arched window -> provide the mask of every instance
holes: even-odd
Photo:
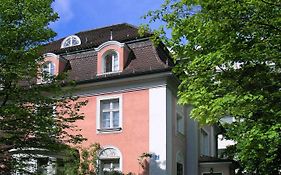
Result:
[[[116,52],[112,50],[111,50],[107,52],[103,55],[103,71],[104,73],[115,72],[119,71],[119,58],[117,52]]]
[[[79,37],[75,35],[72,35],[64,39],[61,45],[61,48],[65,48],[79,45],[81,44],[81,41]]]
[[[114,148],[107,148],[103,150],[102,150],[99,156],[101,172],[103,172],[103,174],[106,174],[111,171],[121,171],[121,156],[120,151]]]

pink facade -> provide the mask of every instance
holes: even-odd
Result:
[[[137,173],[141,173],[143,170],[139,164],[138,161],[139,156],[145,152],[149,152],[148,141],[148,130],[149,119],[148,116],[148,90],[140,90],[142,91],[128,92],[120,94],[107,94],[99,96],[98,97],[117,95],[122,95],[122,130],[111,133],[98,133],[97,130],[96,116],[98,108],[96,110],[97,102],[97,96],[82,97],[81,100],[88,100],[87,106],[83,107],[82,111],[85,115],[85,119],[77,123],[78,127],[82,129],[82,135],[88,139],[86,142],[83,142],[82,147],[86,148],[95,143],[100,143],[102,147],[114,147],[119,149],[122,155],[121,161],[122,167],[122,171],[126,173],[131,172]]]

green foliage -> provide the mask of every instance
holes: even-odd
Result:
[[[14,149],[23,151],[27,148],[38,148],[56,152],[61,150],[64,143],[78,143],[84,140],[83,136],[71,134],[67,131],[76,130],[74,122],[84,117],[79,113],[79,108],[87,103],[71,97],[70,92],[63,87],[68,85],[62,80],[66,77],[64,73],[56,77],[49,77],[51,81],[45,84],[37,85],[36,80],[43,58],[40,56],[42,52],[42,45],[50,41],[56,34],[48,27],[51,22],[55,21],[58,17],[51,7],[52,0],[46,0],[42,1],[36,0],[1,0],[0,5],[0,102],[0,174],[6,174],[12,166],[11,153],[7,150]],[[55,111],[52,106],[56,106]]]
[[[80,166],[79,174],[84,175],[99,174],[100,167],[99,166],[98,158],[99,154],[102,149],[100,145],[101,144],[96,143],[94,144],[93,144],[88,148],[81,149],[81,162]]]
[[[58,158],[56,164],[57,168],[57,175],[77,175],[79,171],[80,163],[80,156],[79,152],[75,148],[71,148],[66,146],[66,148],[61,152],[60,153],[61,157],[59,160]]]
[[[237,121],[226,126],[226,136],[237,142],[236,146],[235,157],[248,172],[254,172],[258,174],[277,174],[281,169],[281,90],[281,61],[280,57],[281,45],[281,0],[196,0],[192,1],[182,0],[166,1],[160,10],[149,12],[147,16],[152,21],[161,20],[166,23],[165,28],[171,31],[171,37],[167,38],[163,29],[158,35],[162,40],[172,51],[176,64],[174,71],[181,81],[179,95],[181,104],[193,104],[192,117],[203,123],[214,123],[219,122],[223,116],[233,116]]]

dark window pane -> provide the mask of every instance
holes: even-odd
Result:
[[[183,165],[181,163],[177,163],[177,175],[183,175]]]
[[[105,61],[105,72],[112,72],[112,54],[108,54],[107,56],[106,54]]]

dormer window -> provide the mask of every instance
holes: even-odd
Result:
[[[61,48],[65,48],[79,45],[81,44],[81,41],[79,37],[75,35],[72,35],[64,39],[61,45]]]
[[[94,48],[97,53],[97,76],[101,75],[106,74],[114,73],[123,71],[127,62],[129,54],[129,49],[125,43],[121,43],[117,41],[112,41],[112,40],[104,43],[99,46],[100,47]]]
[[[117,52],[116,52],[112,50],[111,50],[107,52],[106,52],[103,57],[103,72],[106,73],[115,72],[119,71],[119,58]]]

